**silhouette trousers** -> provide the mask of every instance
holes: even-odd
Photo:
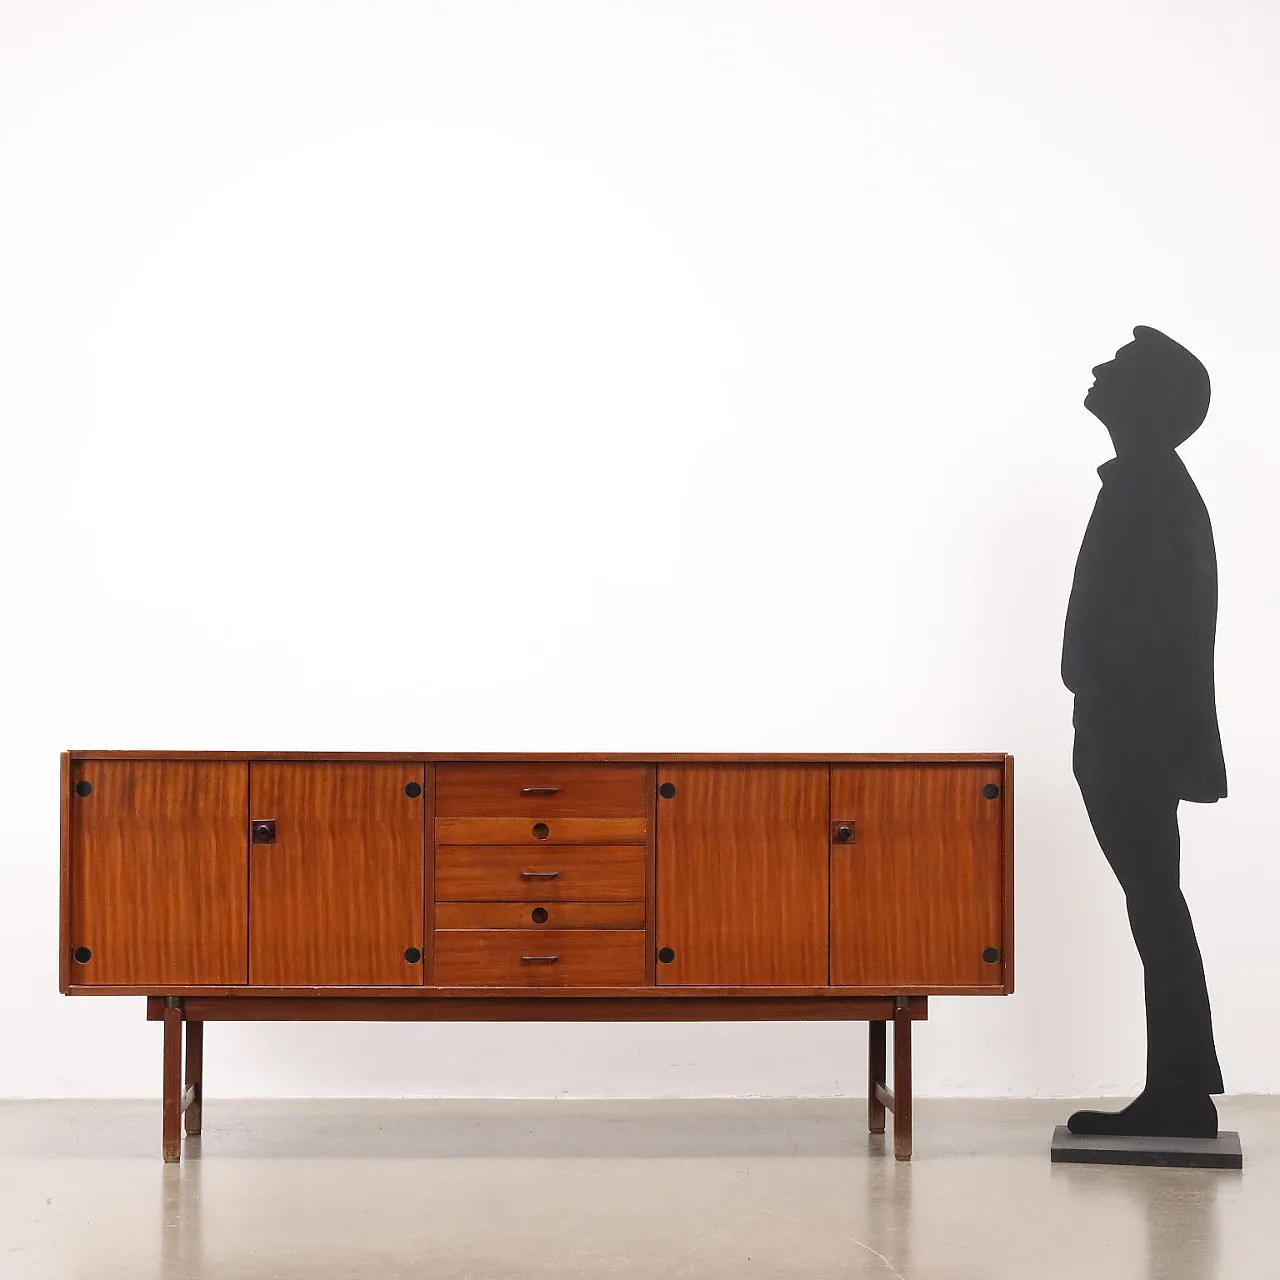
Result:
[[[1144,969],[1147,1042],[1146,1091],[1170,1096],[1207,1095],[1223,1092],[1202,958],[1187,905],[1180,887],[1180,842],[1177,790],[1151,767],[1151,757],[1133,750],[1131,744],[1077,731],[1073,767],[1095,836],[1124,892],[1131,929]]]

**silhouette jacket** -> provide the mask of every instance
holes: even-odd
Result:
[[[1217,566],[1211,523],[1201,496],[1177,453],[1170,450],[1153,455],[1115,457],[1098,469],[1102,485],[1080,549],[1064,629],[1062,679],[1076,697],[1076,735],[1123,775],[1166,786],[1181,799],[1208,802],[1226,796],[1226,776],[1215,703],[1214,654],[1217,607]]]

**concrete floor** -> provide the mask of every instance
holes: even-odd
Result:
[[[485,1277],[733,1277],[869,1277],[907,1280],[1275,1280],[1280,1274],[1280,1098],[1228,1099],[1222,1107],[1222,1127],[1239,1129],[1246,1154],[1244,1173],[1050,1165],[1047,1146],[1053,1126],[1072,1108],[1063,1102],[917,1102],[915,1161],[899,1166],[863,1128],[864,1105],[854,1101],[522,1102],[207,1102],[204,1136],[189,1143],[181,1166],[160,1161],[158,1102],[0,1102],[0,1278],[53,1277],[81,1280],[305,1280]]]

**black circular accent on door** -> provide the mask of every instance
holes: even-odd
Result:
[[[549,912],[544,907],[537,907],[532,910],[531,915],[532,921],[539,924],[544,923],[549,919]]]
[[[417,964],[423,959],[423,953],[419,948],[413,947],[409,947],[404,952],[404,957],[405,961],[411,964]]]
[[[82,964],[86,963],[91,959],[92,953],[89,947],[81,946],[77,946],[73,951],[72,955],[76,962]]]
[[[671,963],[675,957],[675,950],[669,947],[663,947],[657,951],[657,958],[659,962],[666,964]]]
[[[994,784],[986,784],[982,790],[982,794],[985,799],[991,800],[997,798],[1000,793],[1000,789],[998,785]]]
[[[75,792],[77,796],[83,797],[87,797],[92,794],[93,788],[92,783],[86,780],[80,780],[75,785]]]
[[[659,794],[664,798],[670,799],[676,795],[676,788],[674,783],[668,782],[663,782],[659,788]]]
[[[537,839],[541,840],[547,838],[549,834],[549,828],[546,823],[540,822],[534,824],[532,828],[532,835]]]
[[[988,947],[983,950],[982,955],[983,961],[989,964],[993,964],[999,961],[1001,954],[998,948],[992,947]]]
[[[405,795],[410,798],[415,799],[421,796],[423,789],[420,783],[414,782],[409,782],[404,788]]]

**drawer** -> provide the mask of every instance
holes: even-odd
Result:
[[[617,929],[643,929],[645,925],[645,903],[640,902],[551,902],[535,905],[528,902],[446,902],[436,905],[435,925],[437,929],[524,929],[533,932],[556,929],[600,928]]]
[[[435,896],[437,901],[486,901],[502,903],[548,901],[597,901],[618,902],[641,901],[645,899],[646,851],[644,845],[585,845],[548,848],[469,846],[438,846],[435,859]]]
[[[645,986],[645,934],[643,930],[556,930],[552,931],[501,930],[437,930],[434,934],[434,983],[441,986]]]
[[[600,844],[645,843],[649,832],[646,818],[599,818],[575,817],[542,819],[535,817],[437,818],[435,830],[437,844],[473,844],[488,845],[511,844]]]
[[[647,787],[645,766],[568,763],[485,763],[437,764],[435,810],[437,817],[643,817],[646,811]]]

